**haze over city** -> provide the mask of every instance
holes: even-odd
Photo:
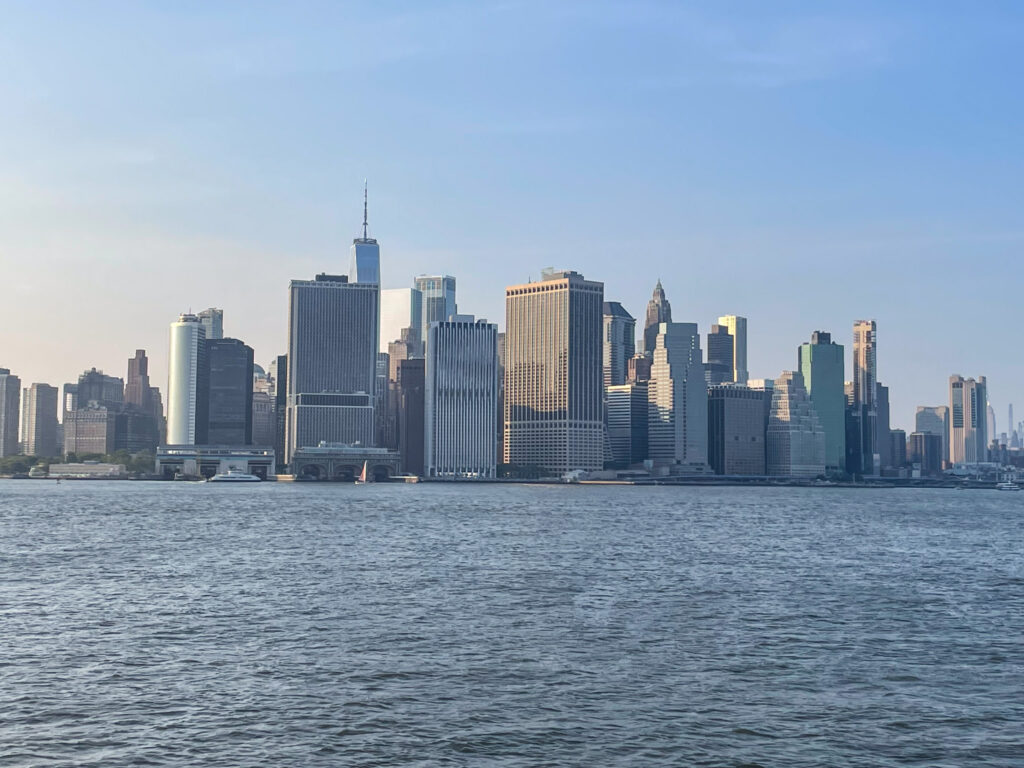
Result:
[[[224,307],[226,333],[245,339],[263,365],[286,348],[287,280],[347,269],[349,242],[360,233],[363,178],[369,179],[370,234],[381,242],[381,287],[407,287],[417,273],[448,273],[459,279],[458,308],[504,325],[504,288],[553,267],[580,270],[639,318],[659,277],[679,321],[698,322],[702,333],[723,313],[749,317],[750,376],[773,377],[795,365],[796,347],[820,328],[852,351],[851,326],[860,317],[878,320],[878,378],[890,386],[892,425],[911,431],[915,406],[946,404],[949,374],[986,375],[1000,433],[1009,402],[1024,403],[1012,340],[1022,277],[1022,103],[1019,97],[1024,16],[1014,4],[849,5],[724,3],[701,7],[671,3],[267,4],[248,8],[243,23],[233,9],[204,5],[6,3],[0,37],[0,143],[1,360],[27,382],[64,383],[93,365],[119,377],[136,347],[148,349],[154,385],[165,383],[168,323],[190,308]]]

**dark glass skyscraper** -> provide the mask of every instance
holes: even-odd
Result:
[[[706,371],[707,384],[711,385],[720,384],[733,381],[734,369],[734,339],[726,326],[714,324],[707,336],[708,360]]]
[[[239,446],[252,444],[252,409],[254,354],[251,348],[238,339],[207,339],[205,361],[208,368],[207,378],[209,395],[205,443],[212,445]]]

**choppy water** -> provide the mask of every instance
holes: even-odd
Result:
[[[1024,763],[1024,495],[989,492],[458,486],[222,486],[178,484],[0,481],[0,766],[607,766],[1006,766]]]

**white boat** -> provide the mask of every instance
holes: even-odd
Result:
[[[357,478],[355,482],[357,484],[365,484],[373,481],[372,476],[369,475],[368,470],[368,461],[364,461],[364,465],[360,474]]]
[[[994,488],[999,491],[1020,491],[1021,487],[1015,483],[1008,481],[1003,482],[999,482]]]
[[[258,476],[246,473],[236,469],[230,469],[225,473],[219,473],[210,478],[207,482],[243,483],[262,482]]]

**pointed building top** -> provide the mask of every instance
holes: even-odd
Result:
[[[368,188],[367,181],[364,177],[364,207],[363,230],[363,238],[364,240],[368,239],[368,194],[367,190]]]

